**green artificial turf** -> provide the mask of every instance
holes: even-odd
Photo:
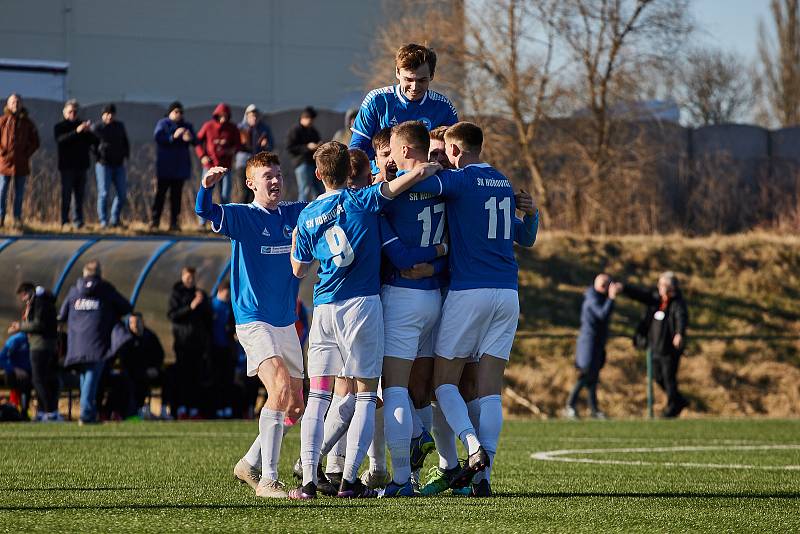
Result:
[[[93,532],[248,531],[271,532],[508,532],[695,531],[800,532],[800,449],[785,446],[800,446],[800,421],[774,420],[701,420],[665,421],[510,421],[505,423],[493,478],[495,497],[486,500],[457,497],[352,501],[324,498],[302,503],[257,499],[249,488],[234,482],[231,468],[255,438],[256,422],[132,422],[85,427],[67,423],[0,425],[0,531]],[[281,465],[281,478],[291,483],[291,466],[299,451],[299,433],[293,429],[286,438]],[[531,458],[533,453],[557,450],[577,451],[554,457],[631,463],[618,464],[544,461]],[[576,452],[588,449],[638,449],[625,452]],[[686,447],[684,451],[642,451],[653,448]],[[748,468],[707,467],[703,464],[752,466]],[[784,445],[783,449],[767,449],[772,445]],[[426,468],[435,461],[429,456]]]

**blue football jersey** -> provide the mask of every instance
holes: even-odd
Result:
[[[442,243],[446,230],[445,199],[432,193],[407,191],[397,197],[384,208],[385,224],[390,226],[397,238],[407,247],[429,247]],[[400,277],[400,270],[395,265],[390,265],[383,282],[394,286],[415,289],[439,289],[446,283],[446,273],[440,273],[429,278],[412,280]],[[397,175],[403,175],[402,171]],[[387,240],[383,238],[384,244]]]
[[[350,148],[359,148],[365,151],[372,160],[375,155],[371,142],[374,135],[383,128],[393,126],[407,121],[418,120],[424,123],[428,130],[441,126],[449,126],[458,122],[458,116],[454,106],[447,97],[431,89],[418,101],[410,101],[402,94],[399,84],[376,89],[367,94],[359,110],[352,128],[353,135],[350,142]]]
[[[293,274],[290,260],[292,232],[296,226],[300,213],[308,204],[304,202],[281,203],[275,211],[268,210],[257,203],[245,204],[222,204],[222,218],[218,227],[212,224],[212,230],[230,237],[232,246],[230,276],[232,305],[236,324],[244,324],[255,321],[262,321],[277,327],[289,326],[297,320],[296,309],[299,281]]]
[[[439,194],[446,199],[448,226],[450,242],[450,289],[457,290],[484,288],[501,288],[518,289],[518,267],[514,252],[514,241],[516,236],[529,232],[519,232],[523,223],[515,215],[514,191],[508,179],[498,171],[486,163],[468,165],[464,169],[442,171],[413,187],[411,191]]]
[[[380,287],[380,272],[381,248],[379,228],[379,212],[390,200],[380,194],[381,183],[360,190],[342,189],[325,193],[309,204],[301,213],[297,223],[298,229],[294,257],[297,261],[308,263],[316,259],[320,262],[318,273],[319,280],[314,289],[314,305],[323,304],[361,296],[378,295]]]

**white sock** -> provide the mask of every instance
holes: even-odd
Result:
[[[303,470],[303,485],[312,482],[317,485],[317,467],[320,456],[320,448],[324,432],[324,416],[331,402],[331,393],[327,391],[312,389],[309,393],[307,405],[301,425],[301,459]]]
[[[480,427],[479,438],[490,459],[489,466],[483,471],[482,475],[476,482],[483,478],[490,480],[491,472],[503,423],[502,403],[500,395],[490,395],[485,397],[480,398]]]
[[[261,447],[260,434],[259,434],[245,455],[244,458],[247,463],[254,467],[259,467],[261,464]]]
[[[374,472],[387,472],[386,455],[386,444],[384,418],[384,407],[382,406],[375,410],[375,424],[372,441],[367,452],[367,455],[370,461],[370,465],[369,469]]]
[[[441,384],[435,391],[436,397],[449,425],[459,437],[470,455],[476,452],[480,445],[475,431],[470,421],[466,405],[458,390],[457,386],[453,384]]]
[[[327,473],[337,473],[341,474],[344,468],[344,464],[346,452],[346,434],[344,434],[334,445],[328,453],[327,455],[325,471]]]
[[[259,419],[259,425],[261,446],[262,468],[262,479],[271,480],[277,480],[279,476],[277,472],[283,434],[283,426],[284,412],[274,411],[265,407],[262,408]]]
[[[432,428],[433,414],[431,406],[427,405],[422,408],[415,409],[418,419],[419,418],[424,429],[430,432]],[[411,405],[413,409],[413,402]]]
[[[356,394],[356,402],[355,411],[347,435],[347,448],[343,478],[349,482],[354,482],[357,476],[359,468],[365,456],[373,435],[375,423],[375,415],[377,396],[375,392],[362,392]]]
[[[431,430],[439,457],[439,467],[444,470],[449,470],[458,466],[458,453],[455,440],[455,435],[448,423],[437,401],[431,403],[433,418],[433,422]]]
[[[476,398],[466,403],[469,418],[476,433],[480,435],[480,398]]]
[[[393,476],[394,483],[403,484],[411,477],[410,458],[410,445],[412,429],[412,411],[409,400],[407,387],[390,387],[383,390],[386,442],[392,458]]]
[[[410,418],[412,423],[412,438],[416,438],[420,437],[423,431],[423,424],[421,419],[415,409],[411,409]],[[413,404],[409,396],[408,403],[411,408],[413,408]]]
[[[339,440],[345,435],[353,417],[356,401],[355,395],[349,394],[341,398],[340,403],[334,408],[333,404],[326,414],[324,425],[324,438],[321,447],[321,454],[328,454],[334,447]]]

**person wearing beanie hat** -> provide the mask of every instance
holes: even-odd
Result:
[[[157,186],[156,193],[152,207],[150,229],[154,230],[158,228],[166,194],[170,192],[170,230],[178,230],[178,219],[180,214],[182,189],[184,182],[191,177],[191,166],[190,149],[196,142],[196,137],[192,124],[184,120],[182,103],[175,101],[169,105],[166,116],[157,123],[154,134],[155,141],[157,146],[156,159],[156,168]]]
[[[239,151],[236,155],[235,164],[237,171],[237,179],[234,185],[234,197],[236,202],[248,204],[253,201],[253,193],[245,184],[246,178],[245,174],[247,158],[261,151],[274,152],[274,139],[270,127],[262,119],[260,111],[253,103],[246,107],[242,122],[238,125],[240,136],[240,144]]]
[[[314,120],[317,114],[313,107],[307,106],[300,114],[299,123],[295,125],[288,131],[286,144],[287,149],[292,156],[292,161],[295,167],[295,177],[297,182],[298,196],[297,201],[311,201],[323,192],[322,183],[315,178],[315,164],[313,155],[321,140],[320,134],[313,125]]]
[[[98,218],[101,228],[121,226],[120,214],[126,203],[127,179],[125,161],[130,155],[130,147],[124,123],[116,120],[116,107],[112,102],[103,107],[100,123],[94,125],[93,132],[98,139],[98,144],[94,145],[96,160],[95,166],[97,189],[97,208]],[[110,220],[108,216],[107,198],[112,182],[115,189],[115,196],[112,204]]]

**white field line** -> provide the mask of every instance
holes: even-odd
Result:
[[[800,471],[800,465],[765,466],[745,464],[732,464],[681,462],[657,462],[633,460],[616,460],[606,459],[576,458],[569,456],[577,454],[638,453],[696,452],[711,451],[752,451],[775,450],[800,450],[800,444],[783,444],[781,445],[747,445],[705,446],[644,447],[558,450],[532,453],[531,458],[535,460],[593,464],[643,466],[683,467],[698,468],[739,469],[749,469],[783,471]]]

